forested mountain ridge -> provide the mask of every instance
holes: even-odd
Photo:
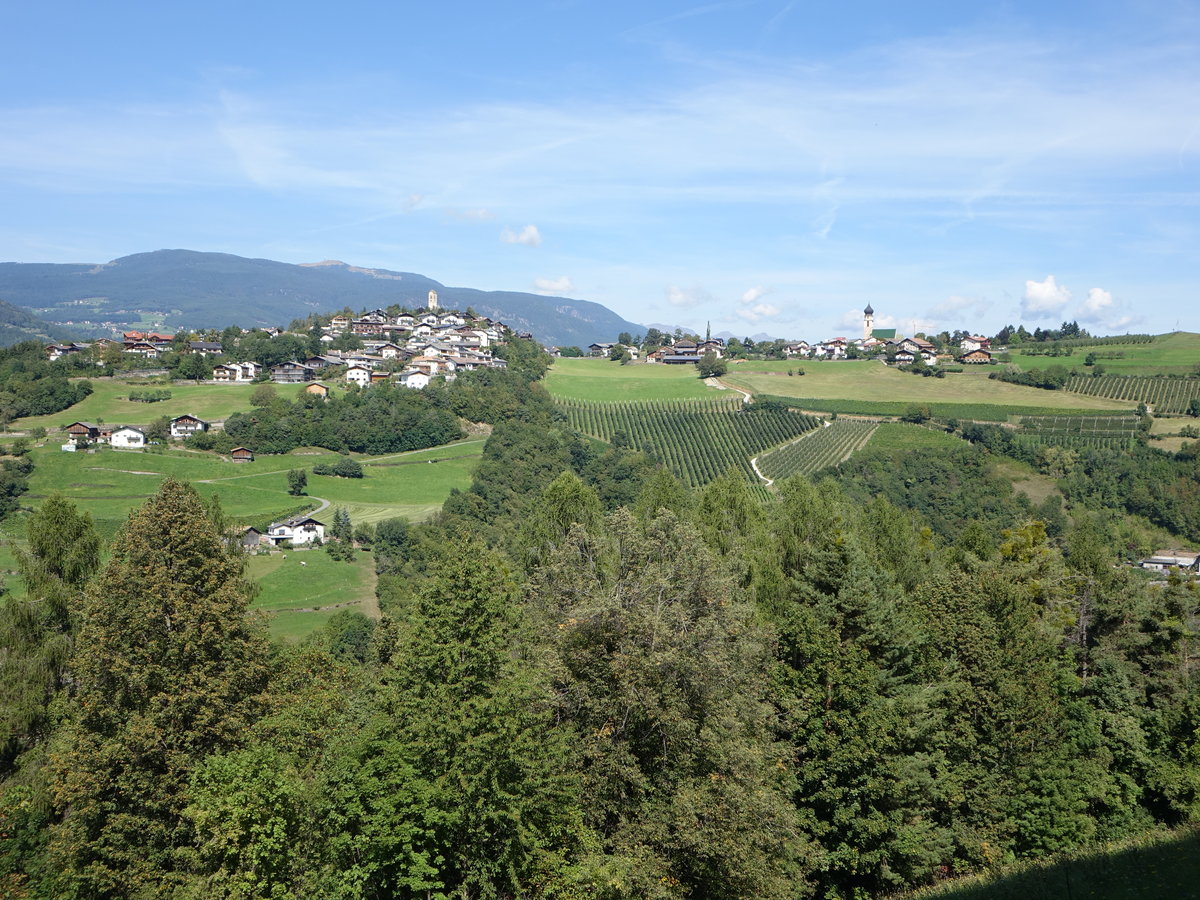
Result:
[[[35,340],[43,342],[76,340],[91,333],[89,329],[73,329],[40,318],[32,314],[28,310],[0,300],[0,346],[8,346],[29,340]]]
[[[349,307],[355,311],[396,304],[423,307],[430,289],[437,291],[443,308],[473,309],[478,313],[504,322],[517,331],[527,331],[547,345],[585,345],[619,332],[643,330],[597,302],[511,291],[490,291],[446,286],[423,275],[357,267],[338,262],[304,265],[185,250],[162,250],[123,257],[104,264],[46,264],[0,263],[0,300],[36,311],[55,323],[106,323],[116,327],[154,320],[163,329],[280,325],[308,315]]]

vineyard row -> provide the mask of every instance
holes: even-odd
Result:
[[[689,486],[701,486],[719,477],[732,467],[757,481],[749,460],[770,447],[784,443],[818,427],[821,419],[785,409],[756,410],[745,408],[738,398],[720,402],[658,401],[628,403],[594,403],[568,402],[562,404],[572,428],[607,442],[627,444],[658,460]]]

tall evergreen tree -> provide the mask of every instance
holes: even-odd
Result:
[[[560,734],[551,726],[549,694],[528,668],[518,666],[514,642],[517,633],[515,585],[498,556],[465,540],[453,539],[435,566],[432,580],[401,631],[400,644],[385,672],[376,715],[334,757],[326,775],[330,807],[326,813],[328,869],[320,882],[328,896],[425,896],[510,897],[530,895],[558,876],[573,834],[578,802],[562,774],[564,750]]]
[[[54,797],[63,819],[53,835],[51,850],[63,869],[59,895],[103,898],[164,896],[179,882],[190,861],[190,827],[184,816],[189,776],[206,754],[235,748],[244,738],[266,676],[266,636],[246,617],[251,588],[242,578],[243,560],[231,549],[195,489],[168,478],[156,495],[133,513],[113,543],[112,558],[89,588],[73,664],[75,687],[66,726],[56,741],[52,760]]]

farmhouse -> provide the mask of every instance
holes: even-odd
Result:
[[[255,362],[230,363],[215,366],[213,370],[213,380],[227,382],[249,382],[258,376],[261,370],[261,365]]]
[[[202,341],[189,341],[184,349],[184,353],[219,354],[223,352],[223,347],[220,342]]]
[[[971,335],[963,338],[960,342],[960,351],[965,355],[973,351],[982,349],[986,350],[990,349],[990,341],[987,337]]]
[[[274,522],[270,524],[267,537],[271,544],[277,546],[288,541],[294,545],[309,544],[315,541],[324,542],[324,524],[310,516],[300,515],[291,517],[279,522]]]
[[[98,440],[100,436],[100,428],[95,424],[84,422],[74,422],[67,426],[65,430],[68,442],[74,445],[81,441],[94,442]]]
[[[244,447],[237,447],[230,452],[231,458],[234,463],[242,463],[251,462],[255,459],[252,451]]]
[[[1194,571],[1200,570],[1200,552],[1171,549],[1157,551],[1151,556],[1139,562],[1142,568],[1159,571],[1166,571],[1172,568],[1177,568]]]
[[[172,438],[180,439],[188,437],[198,432],[208,431],[209,423],[192,415],[184,414],[170,420],[170,434]]]
[[[992,360],[992,355],[989,350],[981,348],[976,348],[959,356],[957,361],[966,364],[989,364]]]
[[[132,426],[122,426],[113,430],[109,442],[112,447],[120,449],[143,449],[146,444],[146,436],[142,430]]]
[[[323,399],[328,399],[329,393],[329,387],[320,382],[314,382],[303,388],[303,393],[305,394],[319,397]]]
[[[310,367],[294,361],[271,366],[271,380],[277,383],[301,383],[313,380],[315,371]]]
[[[264,534],[252,526],[247,526],[241,533],[239,537],[239,541],[242,548],[245,552],[254,552],[262,545],[269,542]]]
[[[403,371],[398,377],[399,383],[408,388],[415,389],[422,389],[428,386],[430,379],[430,373],[414,369]]]
[[[364,387],[370,383],[371,379],[371,370],[365,366],[359,365],[353,365],[346,369],[345,378],[346,382]]]

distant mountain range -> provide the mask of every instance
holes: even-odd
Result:
[[[430,289],[437,290],[442,308],[472,309],[521,331],[527,331],[547,345],[587,345],[596,341],[612,341],[621,331],[644,332],[644,327],[628,321],[597,302],[525,293],[449,287],[420,274],[357,267],[334,261],[303,265],[184,250],[163,250],[124,257],[105,264],[46,264],[0,263],[0,300],[37,314],[47,329],[68,326],[89,333],[152,326],[160,330],[287,325],[292,319],[349,308],[355,311],[397,304],[423,307]]]

